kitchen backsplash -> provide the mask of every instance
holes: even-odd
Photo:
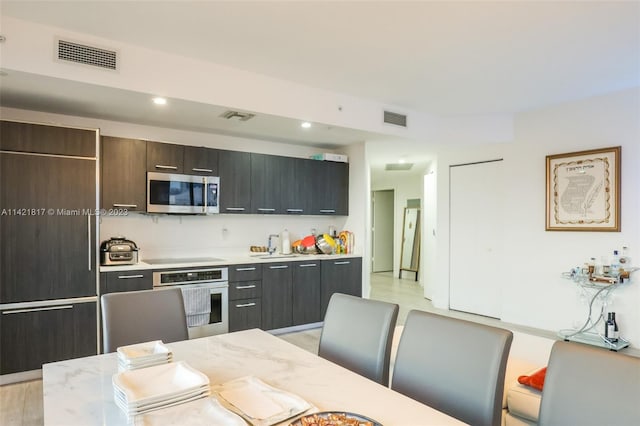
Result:
[[[312,229],[316,229],[318,233],[327,233],[331,225],[338,231],[343,229],[347,217],[299,216],[235,215],[188,216],[156,215],[131,213],[126,216],[105,216],[100,219],[100,241],[116,236],[123,236],[135,242],[140,249],[140,259],[159,257],[184,257],[209,255],[224,256],[225,251],[231,251],[235,253],[246,251],[253,245],[266,246],[269,234],[279,234],[286,228],[289,232],[291,242],[310,234]]]

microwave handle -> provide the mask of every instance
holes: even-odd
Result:
[[[208,204],[208,185],[206,177],[203,177],[202,179],[204,195],[203,198],[203,202],[202,213],[206,213]]]

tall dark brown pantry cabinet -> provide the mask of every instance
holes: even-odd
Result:
[[[41,368],[42,363],[95,354],[97,346],[96,303],[96,207],[96,175],[97,131],[6,121],[2,121],[0,131],[0,332],[0,375]]]

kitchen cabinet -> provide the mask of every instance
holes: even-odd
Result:
[[[362,297],[362,258],[345,258],[343,259],[321,260],[321,315],[323,319],[329,302],[332,295],[337,292]]]
[[[297,158],[290,158],[282,157],[282,162],[280,174],[280,185],[281,189],[280,194],[280,204],[282,208],[282,213],[287,214],[309,215],[312,214],[312,204],[314,195],[313,190],[313,179],[312,164],[313,160]]]
[[[232,265],[228,266],[229,280],[229,332],[244,330],[252,328],[260,328],[262,323],[262,266],[259,264],[244,264],[240,265]]]
[[[146,153],[147,141],[103,136],[101,147],[101,207],[105,209],[120,208],[132,211],[146,211]]]
[[[152,270],[133,270],[131,271],[118,271],[102,273],[100,275],[100,284],[101,294],[120,292],[146,290],[151,290],[153,286]]]
[[[220,213],[249,213],[251,209],[251,153],[220,150],[219,155],[220,193]]]
[[[96,158],[96,132],[89,130],[43,125],[38,125],[2,120],[0,124],[0,150],[9,151],[84,157]]]
[[[251,153],[251,213],[264,214],[280,214],[284,212],[281,205],[282,191],[281,185],[282,181],[282,174],[286,164],[286,159],[283,157],[261,154]]]
[[[146,171],[151,172],[178,173],[183,173],[184,151],[184,146],[172,144],[148,141],[147,140],[146,151],[147,164]]]
[[[270,263],[263,265],[262,274],[262,330],[268,330],[281,328],[291,326],[293,321],[292,316],[292,291],[293,281],[291,263]]]
[[[317,215],[348,215],[349,169],[348,163],[325,161],[313,161],[309,169],[312,174],[313,187],[312,194],[312,214]]]
[[[213,149],[204,147],[190,146],[184,146],[184,173],[186,174],[212,176],[219,176],[218,163],[219,162],[218,157],[219,153],[217,149]]]
[[[46,306],[28,309],[15,309],[3,310],[0,316],[0,374],[8,374],[25,371],[40,369],[43,363],[53,362],[78,357],[97,355],[97,326],[96,301],[93,302]]]
[[[96,218],[94,214],[96,207],[96,162],[94,157],[46,156],[23,152],[18,153],[3,151],[0,155],[0,243],[0,304],[91,296],[96,296]],[[96,131],[72,129],[74,138],[84,138],[84,143],[93,146],[95,155]],[[0,134],[3,146],[20,147],[15,141],[5,141],[14,134],[10,132]],[[24,133],[46,137],[46,133],[39,129]],[[31,141],[24,146],[36,146],[43,143]],[[56,145],[56,138],[50,141],[51,145]]]
[[[321,289],[321,261],[292,262],[293,274],[292,299],[292,325],[298,325],[322,321],[320,305]]]

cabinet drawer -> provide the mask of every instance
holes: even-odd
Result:
[[[254,298],[260,298],[262,293],[261,288],[262,283],[259,279],[254,281],[229,282],[229,300],[234,300]]]
[[[92,302],[71,304],[21,309],[4,310],[0,315],[0,374],[7,374],[43,368],[41,364],[97,354],[97,332],[96,303]]]
[[[152,274],[152,270],[144,270],[140,271],[132,271],[108,272],[101,275],[101,294],[130,291],[149,290],[153,288]]]
[[[229,302],[229,331],[231,332],[261,327],[262,304],[260,298],[256,298],[252,299],[243,299]]]
[[[245,281],[262,280],[262,268],[260,264],[244,264],[242,265],[231,265],[228,270],[229,278],[229,282]]]

